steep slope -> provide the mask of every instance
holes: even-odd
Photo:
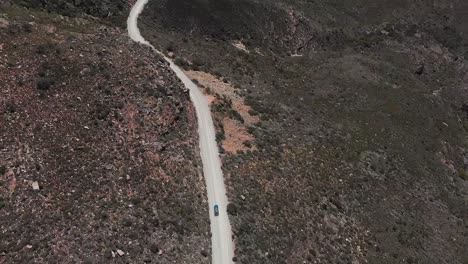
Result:
[[[221,147],[232,134],[232,125],[248,133],[241,147],[227,149],[223,158],[223,169],[228,181],[231,205],[227,208],[231,216],[236,242],[236,255],[241,263],[463,263],[468,259],[466,249],[468,242],[468,193],[466,148],[467,106],[466,16],[467,6],[463,1],[297,1],[293,0],[275,1],[217,1],[151,0],[143,17],[143,36],[171,56],[204,86],[218,121],[218,139]],[[248,122],[246,113],[260,118],[258,122]]]
[[[131,41],[124,30],[104,26],[83,19],[63,17],[49,13],[10,6],[1,8],[0,17],[0,177],[0,263],[139,263],[156,261],[160,263],[208,263],[210,240],[206,193],[201,172],[195,111],[190,101],[188,92],[169,69],[168,64],[149,49]]]

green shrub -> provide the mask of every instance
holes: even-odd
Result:
[[[236,120],[241,121],[239,122],[244,123],[244,119],[243,118],[236,110],[232,109],[228,112],[230,113],[230,117],[231,117]]]
[[[186,67],[188,65],[186,61],[182,58],[179,57],[175,59],[174,62],[174,63],[180,67]]]
[[[247,112],[252,116],[257,116],[259,113],[256,111],[252,109]]]
[[[175,44],[172,42],[170,42],[166,47],[166,51],[169,52],[175,52],[176,50]]]
[[[232,203],[228,203],[228,205],[226,209],[228,214],[233,215],[237,215],[238,210],[236,205]]]
[[[213,71],[213,73],[216,77],[221,78],[222,76],[222,75],[218,70],[214,70],[216,71]]]
[[[218,132],[217,134],[216,132],[216,140],[219,144],[223,139],[224,141],[225,137],[224,133],[222,133]]]
[[[197,57],[196,56],[193,60],[193,65],[200,66],[206,65],[205,64],[205,63],[201,58]]]
[[[270,120],[269,116],[265,115],[261,115],[260,118],[262,121],[266,121]]]
[[[41,78],[37,83],[37,89],[40,90],[49,90],[50,86],[51,88],[52,83],[49,79],[43,78]]]
[[[463,179],[464,180],[468,180],[468,172],[464,169],[460,169],[458,173],[459,177]]]

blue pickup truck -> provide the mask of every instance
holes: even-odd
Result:
[[[217,204],[215,205],[214,206],[214,214],[215,216],[219,216],[219,208]]]

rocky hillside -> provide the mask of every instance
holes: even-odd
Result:
[[[3,5],[0,13],[0,139],[0,263],[208,263],[210,237],[206,197],[197,148],[196,117],[187,92],[163,60],[148,48],[134,43],[127,37],[125,31],[80,18],[70,18],[38,10]],[[73,1],[79,6],[89,1]]]
[[[70,17],[83,17],[85,16],[93,20],[107,21],[118,24],[124,28],[130,5],[129,1],[123,0],[103,0],[99,1],[89,0],[75,0],[71,1],[61,0],[10,0],[15,4],[24,7],[43,10],[49,12],[56,13]]]
[[[218,139],[223,150],[223,168],[228,180],[231,204],[229,208],[236,241],[236,255],[240,263],[466,263],[468,259],[468,172],[467,144],[468,110],[466,40],[468,5],[463,1],[389,1],[385,0],[321,1],[284,0],[280,1],[232,0],[214,1],[152,0],[143,14],[143,35],[151,42],[172,56],[204,87],[218,121]],[[233,131],[242,132],[233,142]],[[241,146],[226,143],[242,141]]]

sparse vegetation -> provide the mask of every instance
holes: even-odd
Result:
[[[188,69],[189,65],[189,63],[184,59],[180,57],[177,57],[174,61],[175,64],[180,67],[186,70]]]
[[[239,263],[349,263],[353,262],[388,263],[412,261],[418,263],[461,262],[468,257],[462,226],[451,225],[453,219],[460,219],[465,213],[463,197],[451,194],[462,193],[464,172],[453,173],[453,168],[465,168],[467,113],[466,73],[466,18],[454,10],[466,10],[466,5],[443,0],[436,5],[424,1],[342,1],[338,3],[327,1],[246,1],[197,2],[187,8],[181,0],[171,1],[170,6],[164,0],[159,4],[149,3],[142,18],[147,26],[141,30],[151,43],[165,43],[180,39],[191,31],[191,42],[181,43],[179,56],[192,60],[201,59],[209,66],[205,70],[242,88],[245,103],[252,108],[248,114],[261,117],[261,122],[254,126],[249,125],[248,132],[252,135],[255,149],[223,154],[223,169],[229,180],[230,201],[239,207],[238,215],[230,215],[236,242],[236,256]],[[220,97],[211,107],[214,112],[235,117],[229,102]],[[233,47],[232,42],[241,40],[248,47],[249,53]],[[444,205],[441,210],[435,208],[434,203]],[[206,17],[206,13],[219,15]]]
[[[249,114],[253,116],[257,116],[258,114],[258,112],[252,109],[248,111]]]
[[[240,87],[250,114],[260,116],[262,121],[254,125],[248,124],[248,131],[255,138],[242,142],[248,148],[254,141],[255,149],[233,152],[220,150],[231,204],[227,208],[233,229],[236,246],[235,262],[244,263],[464,263],[468,258],[466,232],[466,165],[468,116],[467,65],[468,43],[466,1],[356,0],[343,1],[251,0],[188,1],[182,0],[149,1],[140,22],[144,36],[163,51],[177,51],[176,62],[184,69],[204,70]],[[42,11],[18,8],[1,15],[11,23],[7,28],[0,27],[0,38],[5,52],[1,87],[18,93],[4,92],[0,98],[0,121],[1,163],[17,175],[2,175],[0,189],[1,230],[0,263],[63,262],[71,260],[88,263],[129,262],[194,263],[209,262],[209,231],[205,193],[198,163],[195,118],[187,95],[159,57],[137,45],[129,45],[129,39],[111,29],[95,32],[101,22],[124,26],[128,10],[126,1],[59,0],[37,1],[12,0],[24,6],[39,7]],[[212,107],[215,112],[241,121],[228,98],[218,98]],[[224,140],[223,118],[216,117],[217,141]],[[41,186],[39,193],[31,191],[29,180],[37,180]],[[249,53],[232,46],[233,41],[240,41],[247,46]],[[53,12],[85,19],[77,21],[57,16]],[[118,247],[126,255],[112,257]],[[40,88],[40,80],[49,80],[51,84]],[[97,17],[81,24],[90,15]]]
[[[148,49],[130,42],[121,30],[100,24],[100,20],[72,19],[41,11],[16,8],[0,15],[0,34],[4,55],[0,61],[0,210],[0,263],[68,263],[72,260],[79,263],[143,263],[153,259],[163,263],[204,263],[208,260],[200,254],[200,248],[210,248],[209,225],[204,180],[200,176],[200,158],[196,149],[198,136],[195,113],[188,94],[160,56]],[[80,6],[84,9],[112,3],[106,0],[98,2],[80,1],[41,1],[41,6],[52,11],[70,9]],[[12,35],[4,26],[4,20],[19,25],[31,22],[30,33],[19,26]],[[87,34],[69,31],[85,21],[88,28]],[[34,190],[35,183],[39,185],[39,190]],[[66,6],[55,6],[58,2]],[[121,257],[117,250],[124,252]]]

